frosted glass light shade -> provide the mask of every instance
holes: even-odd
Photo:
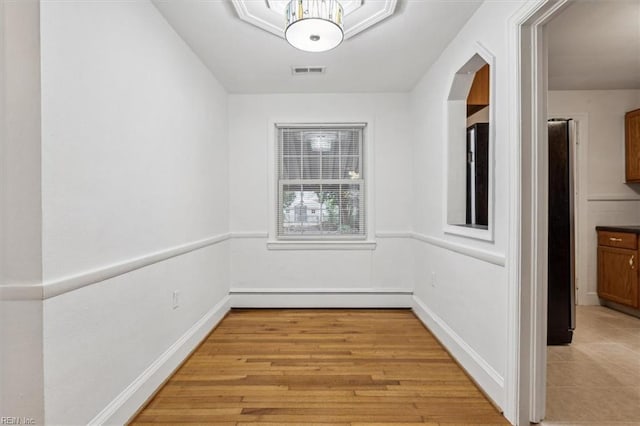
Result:
[[[343,27],[343,8],[337,0],[291,0],[286,10],[287,25],[285,29],[285,39],[293,46],[301,50],[312,52],[320,52],[332,49],[339,45],[344,38]]]

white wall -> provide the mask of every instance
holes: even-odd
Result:
[[[591,90],[589,91],[549,91],[548,96],[548,109],[550,117],[563,118],[575,118],[578,122],[578,170],[576,174],[578,191],[577,216],[577,270],[578,304],[599,304],[597,296],[597,234],[594,228],[599,225],[640,225],[640,184],[625,184],[624,141],[624,115],[628,111],[640,108],[640,90]]]
[[[507,300],[510,285],[505,264],[506,253],[509,243],[509,147],[516,141],[510,140],[508,77],[509,69],[508,20],[523,4],[519,2],[484,2],[411,93],[411,120],[414,125],[414,228],[419,240],[415,242],[415,291],[416,311],[495,402],[504,409],[508,398],[505,380],[508,352],[508,312]],[[495,115],[491,124],[495,132],[495,144],[490,147],[495,162],[494,175],[494,241],[483,241],[447,234],[443,229],[445,169],[447,146],[445,105],[454,75],[479,49],[477,42],[495,58],[495,80],[492,84],[495,90]]]
[[[0,416],[32,419],[39,424],[43,423],[42,302],[37,297],[42,274],[41,261],[41,240],[40,109],[40,68],[39,5],[35,2],[0,2]],[[22,291],[16,287],[22,287],[26,293],[36,294],[33,300],[19,300]]]
[[[0,274],[1,284],[30,284],[39,283],[41,276],[41,185],[40,164],[41,160],[40,119],[40,41],[38,37],[39,7],[36,2],[6,2],[3,6],[2,36],[4,40],[2,51],[3,118],[2,123],[2,199],[3,203],[2,240],[2,270]]]
[[[42,268],[44,276],[44,368],[46,423],[81,424],[93,420],[123,422],[170,371],[225,310],[229,283],[236,292],[253,291],[258,302],[271,292],[286,289],[295,304],[306,291],[332,294],[337,305],[341,292],[378,293],[388,301],[415,288],[414,309],[500,407],[504,407],[507,346],[507,296],[509,288],[504,258],[509,243],[508,209],[509,121],[507,85],[507,21],[522,2],[484,2],[411,94],[228,95],[148,2],[44,2],[42,6]],[[373,164],[375,250],[324,250],[280,251],[267,249],[269,222],[269,133],[271,122],[366,121],[370,123]],[[453,75],[471,56],[478,41],[496,57],[494,176],[495,241],[480,241],[443,233],[443,203],[445,147],[445,102]],[[174,290],[180,290],[180,306],[173,310],[170,299]],[[65,293],[65,286],[80,287]]]
[[[412,204],[411,195],[411,137],[407,94],[295,94],[291,95],[229,95],[230,181],[231,229],[235,238],[232,243],[231,266],[232,289],[245,291],[251,289],[268,292],[277,289],[289,289],[293,292],[316,289],[322,292],[341,291],[352,289],[378,291],[382,289],[413,289],[410,237]],[[269,201],[269,135],[274,133],[273,123],[364,122],[368,122],[367,149],[373,149],[373,164],[366,165],[373,173],[372,185],[374,201],[375,222],[368,224],[378,236],[376,250],[350,250],[346,251],[324,250],[284,251],[267,249],[267,236],[270,226],[270,213],[274,206]]]
[[[123,422],[137,407],[121,407],[118,396],[141,402],[210,328],[218,312],[212,311],[228,294],[228,199],[227,94],[150,2],[72,2],[41,2],[42,77],[42,154],[43,268],[45,296],[44,319],[45,420],[49,424],[86,424],[99,414],[99,421]],[[179,290],[179,308],[172,309],[173,290]],[[203,240],[211,241],[202,247],[191,244]],[[82,288],[64,293],[65,286]]]

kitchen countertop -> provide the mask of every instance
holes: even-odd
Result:
[[[621,232],[633,233],[638,234],[640,235],[640,226],[596,226],[596,230],[598,231]]]

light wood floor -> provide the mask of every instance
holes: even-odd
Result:
[[[263,424],[316,424],[349,425],[378,423],[483,424],[508,424],[410,310],[233,310],[226,317],[134,420],[132,424],[169,423],[191,423],[240,425]]]

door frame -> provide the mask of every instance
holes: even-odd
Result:
[[[509,21],[510,80],[511,99],[510,136],[515,143],[511,145],[509,155],[510,198],[509,243],[509,304],[508,314],[510,355],[507,360],[507,404],[505,415],[515,424],[539,423],[545,416],[546,389],[547,265],[548,224],[547,219],[548,172],[547,109],[547,47],[545,33],[545,25],[568,4],[570,0],[536,0],[525,4]]]

